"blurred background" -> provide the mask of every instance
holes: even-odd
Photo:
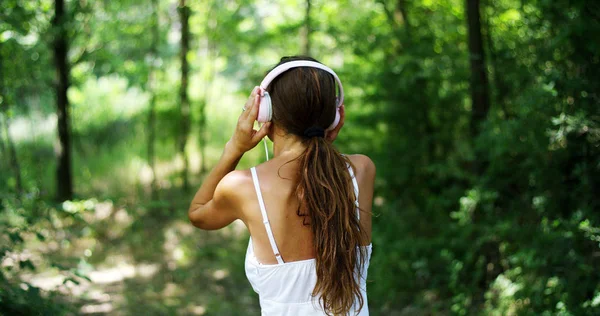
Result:
[[[0,315],[135,315],[259,315],[258,299],[244,276],[243,265],[248,233],[238,222],[218,232],[196,231],[187,220],[187,206],[206,173],[217,160],[250,91],[282,56],[301,54],[313,56],[338,72],[345,87],[347,120],[336,143],[342,152],[368,154],[377,165],[373,228],[374,253],[369,273],[369,304],[372,315],[600,315],[600,3],[593,0],[276,0],[149,0],[1,0],[0,11]],[[261,146],[244,156],[238,168],[247,168],[265,160]]]

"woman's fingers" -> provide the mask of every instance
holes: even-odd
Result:
[[[252,140],[253,144],[256,144],[263,138],[268,134],[270,127],[272,123],[270,122],[266,122],[268,123],[263,124],[259,130],[253,135]]]
[[[251,95],[252,99],[252,102],[247,112],[249,112],[248,116],[252,121],[253,122],[257,120],[260,100],[260,90],[257,86]]]
[[[258,94],[258,87],[254,87],[243,108],[243,111],[241,117],[245,118],[249,116],[250,116],[250,111],[256,101],[256,97]]]

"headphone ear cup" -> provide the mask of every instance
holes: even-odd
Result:
[[[257,121],[261,123],[265,123],[271,121],[272,117],[272,104],[270,96],[268,92],[264,90],[262,90],[260,101],[258,114]]]
[[[340,107],[336,107],[336,114],[333,123],[327,128],[327,132],[328,131],[335,129],[339,123],[341,119],[340,111]]]

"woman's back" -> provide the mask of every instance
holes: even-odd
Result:
[[[294,163],[283,164],[277,159],[261,165],[250,172],[254,189],[254,199],[247,195],[244,199],[249,202],[245,207],[245,222],[251,233],[245,260],[246,274],[255,291],[259,294],[261,307],[263,315],[325,315],[319,304],[319,297],[313,294],[317,279],[312,232],[305,218],[297,215],[299,206],[294,176],[298,174]],[[357,180],[353,182],[354,191],[359,193],[358,199],[359,205],[371,205],[372,195],[372,184],[367,177],[371,167],[369,158],[359,155],[348,157],[358,172],[348,171]],[[356,264],[361,279],[359,281],[363,305],[358,315],[368,315],[368,309],[366,289],[366,278],[372,249],[370,244],[361,247],[366,259],[362,265]],[[370,238],[370,212],[361,211],[362,217],[358,208],[354,211],[360,219],[361,227]],[[358,299],[348,314],[355,315],[359,308]],[[246,195],[252,190],[243,190]],[[361,203],[362,198],[367,203]],[[271,233],[272,240],[268,239]],[[278,261],[276,252],[280,257]],[[239,171],[247,175],[245,171]]]
[[[256,167],[257,175],[259,179],[261,192],[271,228],[282,258],[286,262],[290,262],[315,258],[313,240],[309,220],[306,216],[298,216],[299,202],[296,193],[298,166],[296,162],[287,163],[290,157],[282,155]],[[263,264],[273,264],[277,262],[270,245],[261,214],[259,203],[250,172],[251,171],[238,171],[240,176],[246,178],[238,185],[243,187],[244,200],[243,213],[245,217],[244,221],[253,239],[256,258]],[[358,200],[361,208],[360,221],[361,228],[368,237],[368,242],[364,246],[370,243],[371,237],[371,214],[374,168],[369,158],[363,155],[348,155],[349,159],[355,167],[355,173],[359,191]]]

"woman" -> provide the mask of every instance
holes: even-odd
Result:
[[[208,230],[221,229],[237,219],[242,219],[251,235],[246,256],[246,274],[259,297],[262,315],[368,315],[368,309],[365,283],[371,252],[371,208],[376,167],[366,155],[341,155],[332,144],[344,123],[343,90],[338,78],[332,70],[307,57],[285,57],[267,76],[261,85],[253,90],[238,121],[234,134],[227,143],[219,161],[206,178],[191,203],[188,215],[191,222],[197,227]],[[254,147],[267,135],[273,142],[273,159],[248,170],[234,170],[243,154]],[[258,117],[267,122],[257,131],[252,128]],[[287,69],[288,63],[308,64]],[[340,94],[336,99],[336,80]]]

